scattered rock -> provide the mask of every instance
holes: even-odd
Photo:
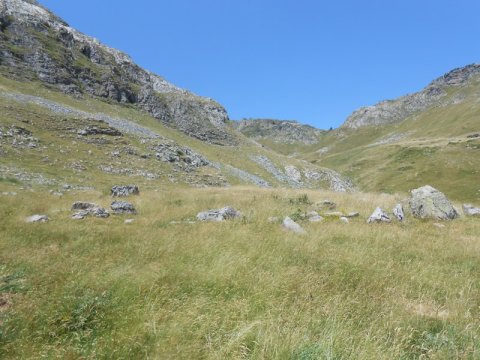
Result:
[[[309,217],[318,216],[319,214],[315,211],[310,211],[306,213],[306,216]]]
[[[424,219],[428,218],[440,220],[449,220],[457,218],[459,215],[445,195],[436,189],[428,185],[411,191],[412,196],[409,203],[413,214],[416,218]]]
[[[124,136],[121,132],[116,129],[111,127],[89,126],[84,129],[79,130],[78,129],[77,134],[81,136],[98,135],[117,136],[115,137]]]
[[[111,203],[111,208],[114,214],[135,214],[137,213],[135,208],[134,208],[133,204],[130,203],[125,201],[115,201]]]
[[[391,221],[390,217],[387,214],[384,210],[379,207],[377,207],[367,221],[369,223],[374,223],[385,222],[390,223]]]
[[[306,231],[298,224],[289,217],[285,217],[282,224],[284,228],[295,233],[300,234],[306,234]]]
[[[241,216],[241,212],[240,212],[235,209],[231,207],[225,207],[220,209],[214,210],[210,210],[198,213],[196,218],[201,221],[219,222],[230,219],[237,218]]]
[[[480,208],[472,206],[471,204],[464,204],[463,207],[463,211],[466,216],[480,216]]]
[[[77,220],[82,220],[90,214],[90,212],[86,210],[82,210],[77,212],[72,215],[72,219]]]
[[[321,222],[325,219],[323,217],[317,214],[317,215],[312,216],[307,219],[311,222]]]
[[[89,211],[94,217],[103,218],[108,218],[110,215],[106,209],[99,207],[95,207],[97,208],[94,208]]]
[[[99,206],[93,203],[85,202],[76,201],[78,202],[74,202],[72,206],[72,210],[90,210]]]
[[[405,217],[403,208],[402,204],[397,204],[393,209],[393,213],[395,217],[396,217],[398,221],[402,222],[403,221]]]
[[[330,210],[334,210],[336,207],[336,203],[330,200],[322,200],[324,201],[317,202],[315,205],[320,208],[326,208]]]
[[[25,222],[30,223],[45,222],[49,221],[49,220],[48,216],[44,215],[39,215],[38,214],[30,216],[25,219]]]
[[[346,217],[340,217],[340,218],[339,220],[344,223],[347,224],[349,223],[349,219]]]
[[[111,195],[114,197],[125,197],[131,195],[137,195],[139,194],[139,190],[138,186],[134,185],[116,185],[118,186],[113,186],[111,189]]]
[[[326,217],[342,217],[345,215],[341,212],[335,211],[337,212],[329,212],[322,214]]]
[[[349,218],[354,218],[359,216],[360,215],[359,212],[351,212],[349,213],[344,217]]]
[[[127,219],[123,222],[126,224],[131,224],[135,222],[135,219]]]

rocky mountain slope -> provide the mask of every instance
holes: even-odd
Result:
[[[404,96],[398,99],[384,101],[372,106],[361,108],[348,117],[342,127],[353,129],[365,126],[381,125],[400,122],[406,119],[410,116],[425,111],[431,107],[442,107],[455,104],[463,101],[464,99],[460,93],[455,96],[448,96],[450,92],[455,91],[468,84],[470,80],[480,74],[480,65],[476,64],[472,64],[465,67],[455,69],[435,80],[422,90],[416,93]]]
[[[449,192],[458,199],[480,199],[480,65],[475,64],[456,69],[437,79],[420,92],[358,110],[352,114],[340,128],[324,134],[316,145],[297,149],[300,158],[308,160],[313,163],[333,168],[348,175],[364,190],[394,192],[399,190],[404,191],[429,183]]]
[[[246,136],[259,141],[265,140],[280,143],[291,144],[300,143],[309,145],[317,142],[324,131],[309,125],[303,124],[296,121],[286,120],[262,119],[244,119],[244,120],[233,122],[235,128]]]
[[[323,188],[338,191],[350,191],[355,189],[350,181],[334,171],[303,161],[282,156],[245,137],[231,126],[225,109],[213,100],[200,97],[169,83],[159,76],[140,68],[126,55],[80,33],[34,1],[12,0],[0,0],[0,182],[50,186],[55,193],[65,185],[81,188],[97,187],[117,182],[134,182],[149,187],[156,187],[166,183],[182,184],[192,186],[226,186],[238,184],[252,184],[262,187]]]
[[[79,97],[90,95],[115,103],[130,104],[154,116],[158,121],[176,128],[190,136],[212,143],[226,145],[235,145],[239,140],[226,126],[228,117],[224,108],[213,100],[197,96],[171,84],[161,77],[139,67],[128,55],[104,45],[97,40],[81,33],[34,1],[16,0],[0,0],[0,72],[8,77],[20,80],[39,81],[62,92]]]

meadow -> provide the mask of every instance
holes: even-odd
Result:
[[[112,216],[107,219],[88,218],[81,221],[71,219],[70,205],[76,200],[93,201],[107,208],[112,200],[107,191],[67,192],[60,198],[43,187],[20,189],[18,184],[5,180],[0,183],[0,191],[17,191],[17,196],[0,195],[0,358],[7,359],[303,359],[479,359],[480,353],[480,219],[463,217],[439,227],[433,221],[418,221],[408,215],[406,223],[367,224],[366,219],[377,205],[389,209],[408,194],[345,194],[308,190],[263,189],[244,187],[195,189],[175,186],[141,189],[141,195],[128,198],[138,209],[134,224],[125,224],[124,220],[133,216]],[[361,216],[345,224],[333,218],[314,224],[301,223],[308,232],[303,236],[286,232],[279,223],[268,223],[268,217],[289,215],[315,208],[314,203],[325,199],[336,202],[340,211],[359,211]],[[199,211],[230,205],[243,212],[243,218],[221,223],[189,223]],[[49,215],[51,222],[27,225],[23,218],[36,213]]]

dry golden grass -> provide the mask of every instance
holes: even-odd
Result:
[[[296,190],[264,190],[246,187],[199,189],[167,187],[129,198],[139,211],[134,224],[124,224],[125,216],[113,216],[107,219],[71,220],[70,205],[75,200],[93,201],[108,207],[112,199],[100,192],[68,193],[60,199],[42,190],[20,192],[16,197],[1,197],[0,206],[0,291],[9,296],[9,309],[0,313],[0,358],[64,358],[253,359],[476,359],[480,357],[480,219],[465,218],[445,223],[445,229],[409,218],[406,224],[368,225],[366,219],[377,205],[390,210],[404,195],[349,194]],[[362,215],[346,225],[334,219],[314,224],[303,223],[307,236],[297,236],[266,220],[271,216],[283,216],[315,207],[305,203],[306,198],[312,202],[330,199],[336,202],[340,211],[358,211]],[[231,205],[243,212],[244,218],[223,223],[170,223],[192,219],[200,210]],[[34,213],[46,213],[53,220],[44,224],[24,224],[23,218]]]

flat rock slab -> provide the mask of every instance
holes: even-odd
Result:
[[[422,219],[451,220],[457,218],[459,215],[445,195],[436,189],[428,185],[412,190],[409,204],[413,215],[418,218]]]
[[[466,216],[480,216],[480,208],[472,206],[471,204],[464,204],[463,207],[463,211]]]
[[[44,215],[40,215],[36,214],[37,215],[28,216],[30,217],[25,218],[25,222],[30,223],[37,223],[41,222],[41,223],[49,221],[49,220],[48,216]]]
[[[388,215],[384,210],[379,207],[377,207],[367,221],[369,223],[390,223],[391,221],[390,217]]]
[[[306,234],[306,231],[298,224],[289,217],[285,217],[282,224],[285,229],[292,232],[299,234]]]
[[[197,214],[197,220],[202,221],[219,222],[240,217],[242,213],[231,207],[224,207],[224,208],[213,210],[208,210]]]
[[[134,185],[116,185],[111,188],[111,195],[114,197],[126,197],[132,195],[139,195],[139,190],[138,186]]]
[[[134,206],[134,205],[129,202],[123,201],[113,201],[111,205],[112,212],[115,214],[137,214],[136,210]]]

